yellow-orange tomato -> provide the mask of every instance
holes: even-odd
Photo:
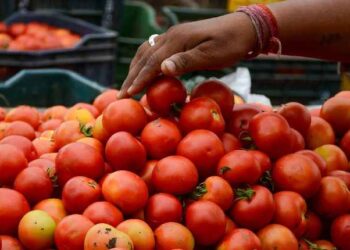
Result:
[[[95,120],[95,119],[91,112],[85,108],[73,107],[68,110],[65,116],[65,121],[74,120],[78,121],[80,124],[84,125]]]
[[[49,198],[51,199],[46,199],[41,201],[34,206],[33,209],[36,210],[40,210],[44,211],[50,215],[56,223],[57,225],[66,215],[67,217],[67,214],[63,205],[63,204],[62,200],[54,198]]]

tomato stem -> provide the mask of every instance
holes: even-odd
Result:
[[[223,166],[225,167],[220,168],[219,172],[221,176],[222,175],[226,173],[226,172],[231,170],[231,168],[227,166]]]
[[[85,125],[81,124],[80,126],[80,130],[82,134],[83,133],[86,137],[92,137],[93,133],[93,127],[90,125]]]
[[[249,188],[244,189],[240,188],[235,189],[235,196],[238,197],[234,200],[237,201],[242,200],[246,200],[251,201],[251,200],[255,194],[255,191],[249,187]]]
[[[310,241],[306,239],[303,239],[306,243],[308,246],[310,250],[326,250],[326,249],[319,246],[317,244]]]
[[[192,199],[197,200],[199,199],[208,192],[206,186],[205,182],[203,182],[199,184],[192,193],[191,196]]]
[[[274,188],[275,189],[271,174],[271,172],[270,171],[266,171],[262,176],[259,181],[260,184],[266,187],[273,192],[274,192]]]

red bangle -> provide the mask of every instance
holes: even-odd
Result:
[[[254,57],[261,53],[274,53],[281,54],[282,50],[282,46],[280,41],[278,37],[279,35],[278,26],[277,21],[271,10],[264,4],[258,4],[254,5],[246,6],[238,8],[237,12],[242,12],[249,16],[256,31],[258,48],[247,56]]]

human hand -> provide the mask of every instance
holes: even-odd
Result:
[[[154,46],[150,46],[148,40],[140,46],[130,66],[128,75],[120,91],[119,98],[123,98],[136,94],[146,87],[156,77],[160,74],[171,76],[178,76],[191,71],[200,70],[210,70],[223,68],[229,66],[246,57],[249,52],[255,49],[257,41],[256,33],[249,17],[242,13],[231,13],[223,16],[200,21],[181,24],[171,27],[167,32],[156,37]]]

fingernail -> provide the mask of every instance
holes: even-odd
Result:
[[[135,88],[132,84],[131,88],[130,86],[127,91],[128,95],[133,95],[133,90],[134,92]]]
[[[164,63],[166,70],[171,73],[175,73],[176,71],[176,66],[174,62],[170,60],[166,60]]]

